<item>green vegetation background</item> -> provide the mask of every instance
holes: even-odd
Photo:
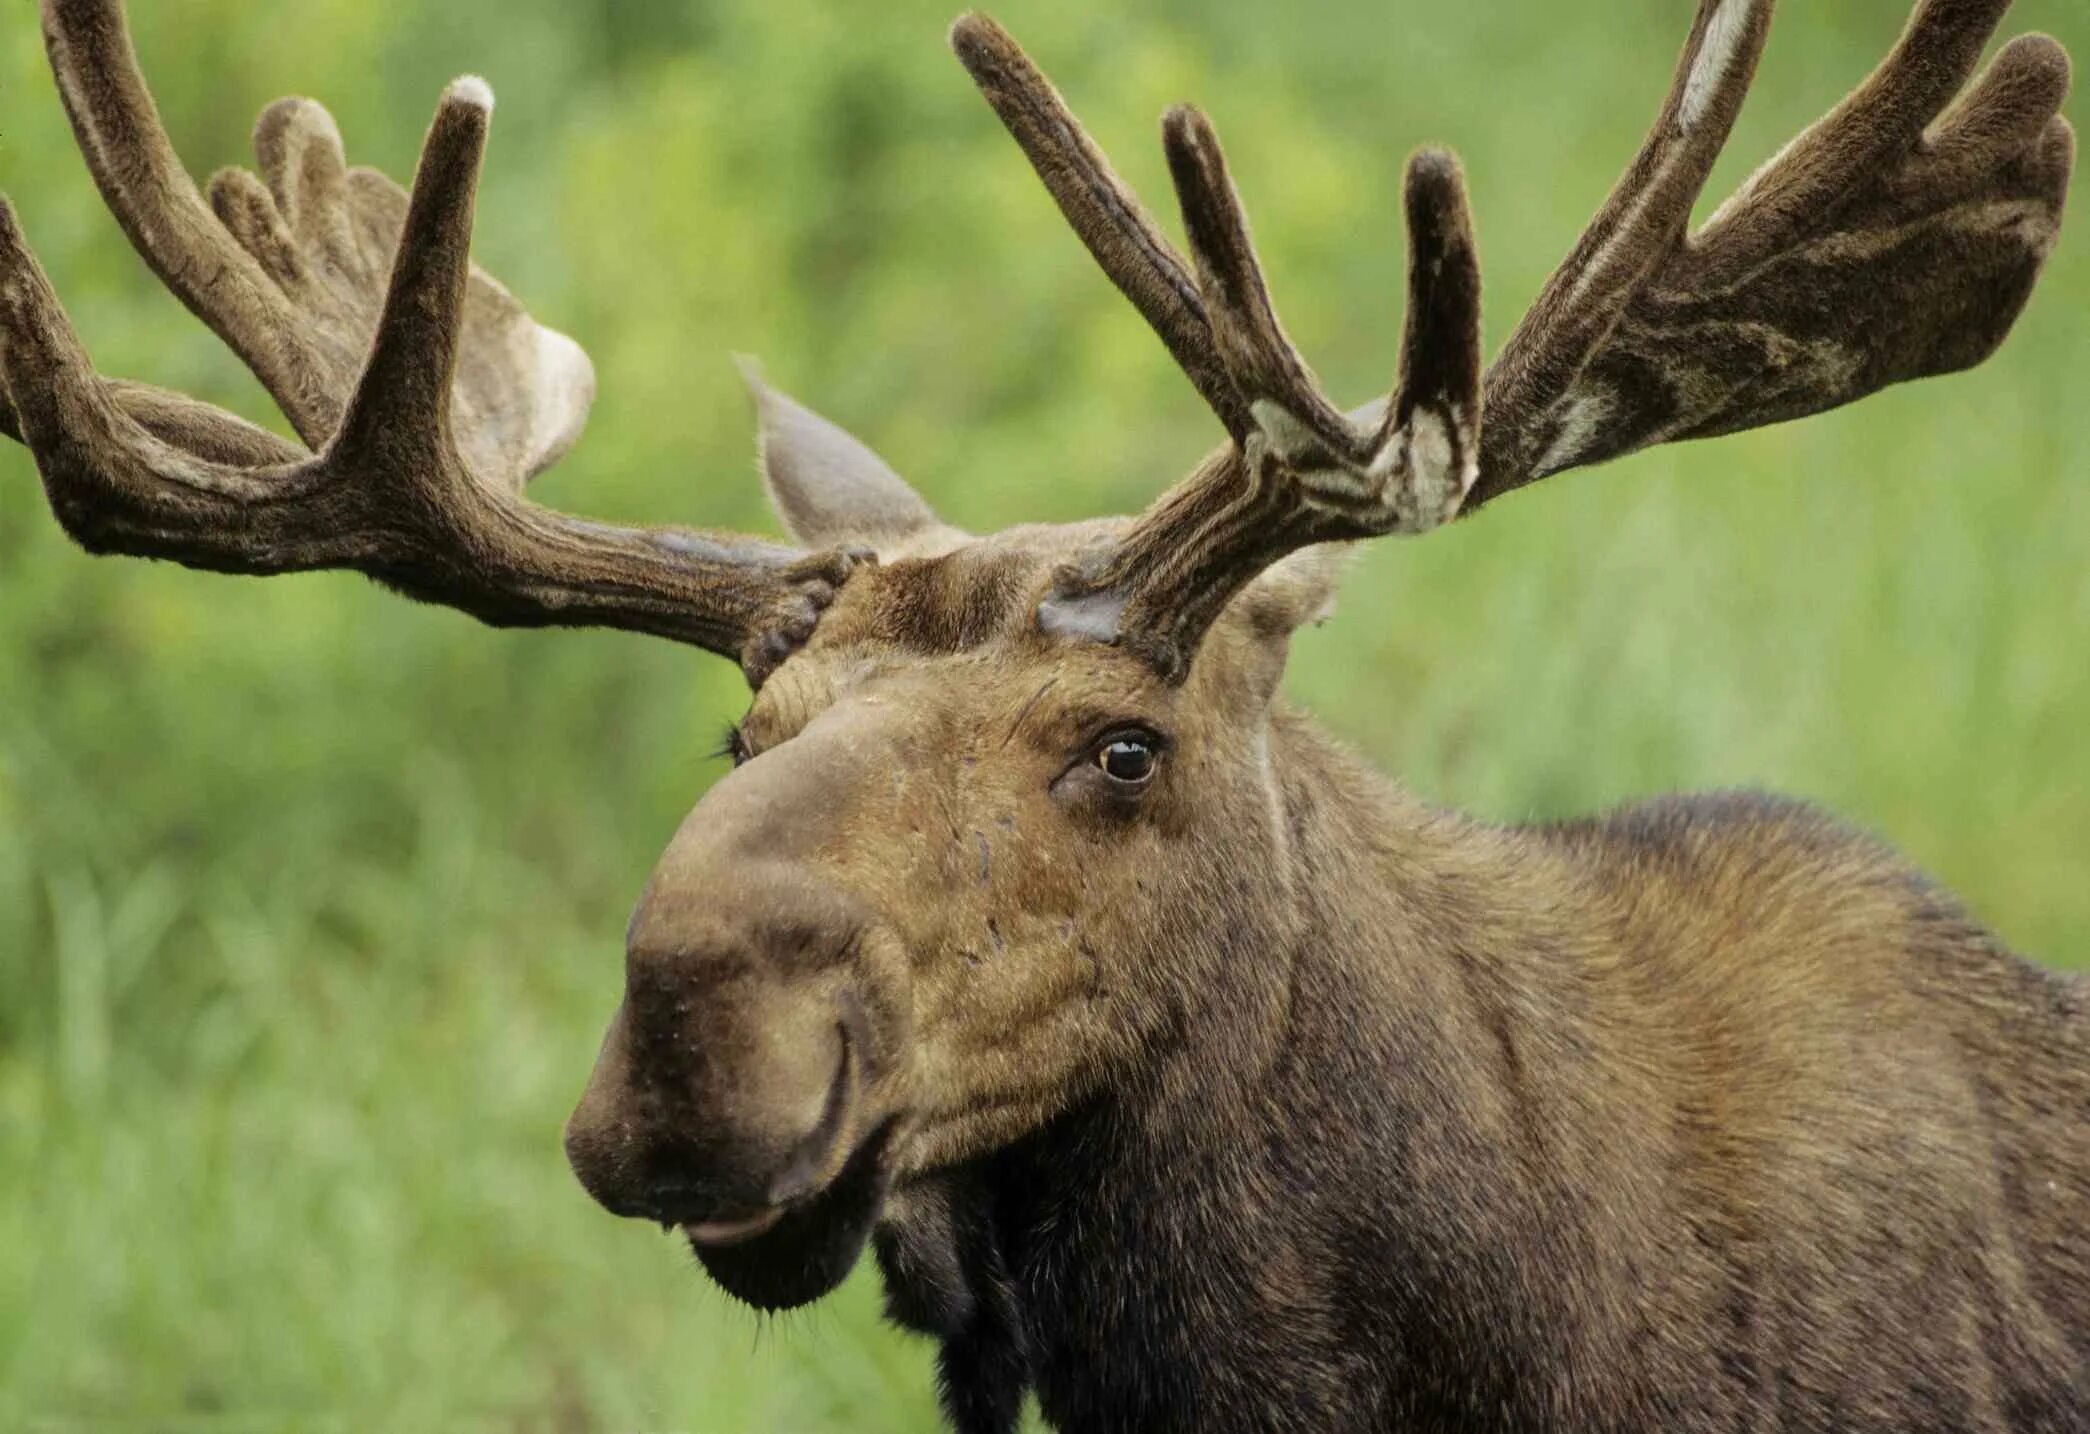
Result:
[[[825,1306],[767,1322],[729,1305],[665,1236],[597,1212],[565,1171],[557,1134],[619,992],[621,927],[650,860],[720,766],[708,752],[743,698],[738,674],[691,651],[621,634],[499,634],[333,574],[260,583],[81,557],[49,519],[24,456],[0,452],[0,1426],[57,1429],[374,1429],[921,1430],[932,1424],[928,1349],[878,1327],[866,1273]],[[941,43],[949,4],[733,0],[505,0],[442,6],[348,0],[139,4],[138,39],[171,127],[196,171],[242,159],[251,116],[284,91],[325,97],[361,159],[405,176],[440,84],[481,70],[503,95],[482,210],[479,256],[597,359],[602,391],[587,441],[541,488],[548,501],[604,515],[766,529],[730,350],[758,351],[780,381],[865,435],[968,528],[1136,508],[1210,443],[1214,428],[1153,340],[1091,268]],[[2062,965],[2090,960],[2090,242],[2065,243],[2015,338],[1987,368],[1789,428],[1647,455],[1547,486],[1424,544],[1386,543],[1362,562],[1336,620],[1299,644],[1292,691],[1427,796],[1508,820],[1581,811],[1668,789],[1753,784],[1813,797],[1899,842],[2025,951]],[[1401,244],[1395,180],[1406,149],[1429,138],[1459,147],[1472,174],[1498,341],[1636,144],[1689,19],[1689,0],[1499,0],[1495,3],[1014,0],[1004,12],[1145,194],[1166,198],[1153,120],[1167,101],[1202,98],[1226,132],[1288,320],[1339,395],[1359,400],[1384,383],[1395,351]],[[101,210],[62,123],[27,4],[0,21],[0,177],[104,367],[271,413],[237,364],[152,284]],[[1897,34],[1909,0],[1789,0],[1717,193],[1843,94]],[[2022,0],[2012,28],[2048,28],[2090,57],[2082,0]]]

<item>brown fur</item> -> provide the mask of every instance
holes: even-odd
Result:
[[[1671,93],[1640,157],[1483,380],[1478,357],[1479,273],[1456,164],[1430,153],[1410,165],[1411,312],[1396,393],[1357,415],[1329,406],[1278,324],[1210,123],[1186,109],[1165,126],[1194,261],[1177,257],[1011,39],[979,16],[953,31],[960,54],[1086,241],[1210,400],[1233,440],[1139,518],[969,536],[948,527],[857,440],[755,381],[770,493],[803,553],[727,536],[609,528],[537,509],[518,492],[579,430],[586,366],[465,259],[486,97],[461,81],[439,110],[412,197],[341,163],[329,121],[305,101],[271,108],[256,137],[266,180],[220,177],[207,212],[159,133],[113,0],[44,0],[46,38],[91,169],[142,253],[263,377],[315,454],[181,396],[95,376],[14,223],[0,208],[1,419],[31,447],[59,517],[86,546],[250,573],[344,564],[494,621],[634,626],[738,656],[758,688],[729,774],[690,815],[658,866],[628,930],[626,994],[566,1135],[575,1174],[609,1210],[680,1226],[723,1287],[766,1309],[819,1299],[874,1245],[896,1321],[939,1338],[946,1411],[962,1434],[1008,1434],[1029,1391],[1062,1430],[1480,1431],[2063,1430],[2090,1428],[2090,988],[2022,963],[1895,855],[1806,808],[1748,795],[1669,799],[1561,827],[1496,828],[1421,806],[1276,702],[1289,635],[1323,611],[1341,567],[1326,539],[1422,530],[1513,486],[1647,443],[1775,421],[1978,360],[2008,331],[2056,234],[2072,156],[2059,48],[2020,40],[1939,124],[2007,0],[1927,0],[1883,69],[1690,238],[1683,227],[1764,44],[1769,0],[1703,0]]]

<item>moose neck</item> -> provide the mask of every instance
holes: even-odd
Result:
[[[1360,1100],[1390,1111],[1412,1101],[1449,1135],[1460,1113],[1507,1093],[1508,1067],[1474,1063],[1475,1031],[1511,1019],[1492,997],[1516,991],[1526,1020],[1546,980],[1522,968],[1542,962],[1525,943],[1498,939],[1500,929],[1521,927],[1519,884],[1503,877],[1529,855],[1521,841],[1420,802],[1299,716],[1282,712],[1271,725],[1271,758],[1286,910],[1267,921],[1246,924],[1220,964],[1198,968],[1200,988],[1177,993],[1185,1024],[1178,1036],[1150,1050],[1144,1078],[1124,1082],[1097,1116],[1126,1131],[1139,1150],[1249,1164],[1248,1156],[1311,1146],[1313,1165],[1325,1176],[1347,1160],[1380,1178],[1400,1175],[1395,1148],[1316,1139],[1317,1130],[1357,1130]],[[1242,1144],[1240,1119],[1254,1110],[1275,1124],[1253,1148]],[[1501,1029],[1490,1044],[1513,1040]]]
[[[1525,964],[1544,964],[1547,918],[1524,919],[1477,894],[1502,889],[1514,846],[1497,834],[1420,805],[1297,718],[1280,718],[1271,733],[1294,910],[1273,930],[1227,954],[1228,988],[1180,992],[1183,1022],[1138,1075],[955,1180],[957,1247],[967,1286],[984,1294],[976,1322],[946,1345],[945,1376],[959,1398],[971,1373],[1024,1367],[1055,1426],[1169,1428],[1196,1408],[1259,1411],[1283,1427],[1347,1428],[1363,1388],[1405,1385],[1404,1407],[1426,1415],[1432,1370],[1484,1371],[1499,1341],[1501,1377],[1512,1380],[1511,1349],[1530,1358],[1534,1300],[1520,1275],[1530,1252],[1538,1133],[1517,1129],[1527,1045],[1574,1043]]]
[[[1181,1025],[1150,1045],[1142,1072],[1120,1083],[1097,1113],[1147,1156],[1209,1158],[1230,1164],[1299,1144],[1322,1145],[1313,1160],[1324,1175],[1346,1156],[1356,1155],[1359,1169],[1390,1177],[1386,1149],[1344,1150],[1314,1139],[1317,1118],[1357,1128],[1343,1102],[1419,1099],[1467,1108],[1477,1097],[1469,1031],[1481,992],[1509,980],[1516,949],[1477,941],[1470,926],[1490,922],[1481,893],[1498,891],[1511,854],[1482,827],[1418,801],[1300,716],[1281,711],[1270,725],[1272,820],[1278,836],[1258,858],[1279,869],[1268,885],[1285,895],[1231,929],[1219,960],[1196,964],[1174,997]],[[1240,1119],[1259,1110],[1280,1124],[1251,1147],[1242,1143]]]

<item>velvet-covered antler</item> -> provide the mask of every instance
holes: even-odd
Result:
[[[1410,290],[1399,380],[1391,403],[1346,413],[1326,399],[1278,324],[1211,126],[1197,111],[1171,110],[1162,129],[1195,266],[1176,255],[1014,40],[983,16],[958,21],[953,46],[1098,262],[1147,317],[1226,428],[1232,440],[1138,518],[1115,544],[1061,577],[1039,611],[1044,627],[1138,648],[1165,674],[1179,678],[1225,601],[1276,559],[1316,541],[1425,531],[1514,487],[1659,442],[1738,431],[1846,404],[1888,384],[1964,368],[1989,355],[2012,327],[2057,236],[2073,161],[2073,133],[2057,113],[2068,84],[2067,57],[2052,39],[2028,36],[2007,47],[1961,103],[1937,119],[1971,74],[2010,0],[1924,0],[1895,51],[1869,80],[1748,183],[1695,238],[1688,219],[1738,114],[1768,34],[1773,0],[1702,0],[1664,105],[1639,155],[1487,372],[1478,377],[1478,270],[1455,163],[1428,150],[1409,165]]]
[[[53,69],[82,150],[110,208],[150,267],[251,367],[313,452],[186,396],[97,375],[22,235],[11,206],[0,201],[0,370],[8,401],[0,425],[31,448],[56,516],[89,550],[160,557],[202,568],[259,575],[326,567],[356,568],[405,593],[504,625],[601,625],[655,633],[737,658],[756,682],[802,640],[857,558],[843,553],[809,554],[733,535],[591,523],[526,501],[521,489],[577,439],[593,395],[592,369],[577,344],[535,323],[507,291],[468,261],[474,197],[493,102],[480,80],[459,80],[443,95],[409,196],[376,170],[347,167],[331,116],[310,100],[282,100],[262,114],[255,136],[262,177],[231,169],[212,179],[207,204],[176,159],[138,69],[118,0],[43,0],[43,23]]]
[[[1687,222],[1753,71],[1770,20],[1771,0],[1705,3],[1674,87],[1646,147],[1488,372],[1481,472],[1467,507],[1556,472],[1594,464],[1657,443],[1737,432],[1842,406],[1894,383],[1962,370],[1988,358],[2013,327],[2057,238],[2074,160],[2073,131],[2058,112],[2070,86],[2068,55],[2048,36],[2023,36],[2003,48],[1981,79],[1952,110],[2011,0],[1923,0],[1895,49],[1868,80],[1748,181],[1695,236]]]

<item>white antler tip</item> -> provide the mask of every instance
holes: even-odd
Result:
[[[1708,20],[1701,44],[1688,76],[1677,118],[1678,128],[1687,133],[1697,128],[1712,108],[1743,45],[1757,9],[1757,0],[1721,0]]]
[[[446,91],[446,100],[467,104],[488,112],[493,110],[495,102],[493,90],[486,80],[476,75],[466,75],[453,80]]]

